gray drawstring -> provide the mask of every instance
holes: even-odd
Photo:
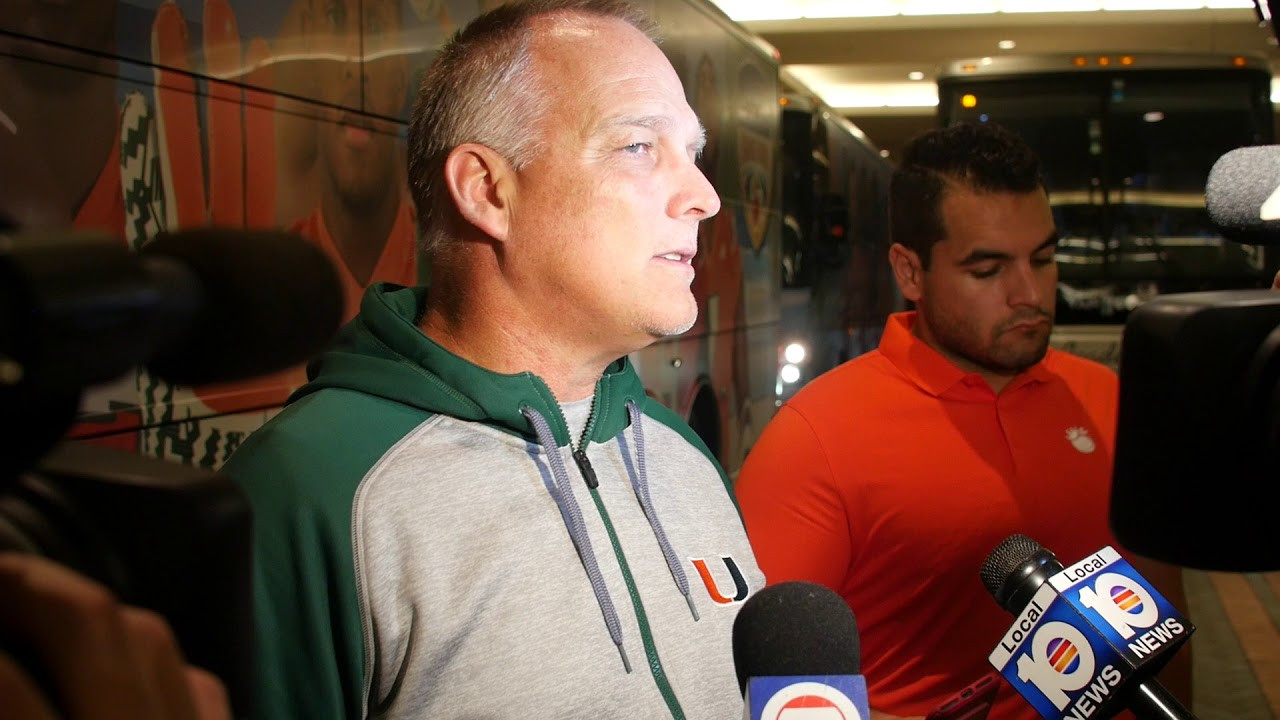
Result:
[[[547,422],[536,410],[526,406],[520,410],[533,426],[538,439],[548,458],[555,480],[549,487],[565,522],[570,536],[577,550],[605,620],[611,638],[617,647],[627,673],[631,673],[631,666],[623,645],[621,625],[592,549],[581,511],[572,492],[571,482],[552,431]]]
[[[641,413],[635,402],[629,400],[626,405],[630,418],[636,446],[637,471],[631,480],[634,491],[657,539],[670,571],[681,593],[686,600],[695,621],[699,621],[700,617],[692,600],[687,577],[679,560],[667,537],[653,506],[649,490],[645,460],[645,448],[641,423]]]

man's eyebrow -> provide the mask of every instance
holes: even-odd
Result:
[[[620,128],[637,127],[653,130],[662,131],[670,128],[674,125],[671,119],[663,115],[620,115],[608,119],[600,125],[600,129],[605,132]],[[699,153],[706,147],[706,129],[699,121],[696,139],[688,145],[694,151]]]
[[[956,263],[961,267],[969,266],[993,260],[1000,261],[1005,261],[1013,259],[1011,254],[1003,252],[978,248],[972,251],[966,256]]]
[[[705,148],[707,143],[707,132],[705,127],[699,122],[697,136],[693,142],[689,146],[694,153],[700,155]]]
[[[957,263],[960,266],[965,267],[989,261],[1008,261],[1014,259],[1010,253],[979,248],[972,251]],[[1036,254],[1048,248],[1056,246],[1059,242],[1059,235],[1055,229],[1031,254]]]
[[[1046,239],[1033,253],[1037,253],[1049,247],[1057,246],[1060,241],[1060,236],[1056,229],[1049,233]]]

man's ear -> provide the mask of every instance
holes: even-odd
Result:
[[[889,260],[897,283],[904,298],[914,303],[919,301],[923,294],[924,269],[919,257],[916,252],[899,243],[894,243],[889,250]]]
[[[514,171],[502,156],[487,146],[475,143],[467,143],[455,147],[445,159],[444,181],[456,208],[463,219],[494,239],[502,241],[507,238],[510,226],[511,193],[514,189]]]

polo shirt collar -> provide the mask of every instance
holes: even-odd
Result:
[[[913,382],[931,395],[940,396],[958,385],[967,385],[984,389],[990,394],[990,388],[979,374],[966,372],[955,365],[936,350],[912,333],[917,313],[910,311],[889,315],[879,347],[880,352]],[[1055,352],[1051,347],[1042,360],[1013,379],[1001,393],[1007,393],[1029,384],[1049,381],[1053,374],[1049,366],[1055,361]]]

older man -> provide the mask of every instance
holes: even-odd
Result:
[[[763,584],[722,472],[688,427],[647,396],[625,355],[691,326],[697,309],[690,287],[698,224],[721,208],[715,192],[695,163],[705,136],[674,71],[652,40],[652,25],[632,7],[609,0],[535,0],[502,7],[476,19],[447,45],[424,77],[409,131],[409,177],[432,269],[431,291],[376,285],[365,295],[360,313],[282,413],[247,441],[224,469],[249,489],[256,515],[262,716],[274,718],[625,717],[735,717],[742,708],[731,657],[731,629],[738,605]]]

